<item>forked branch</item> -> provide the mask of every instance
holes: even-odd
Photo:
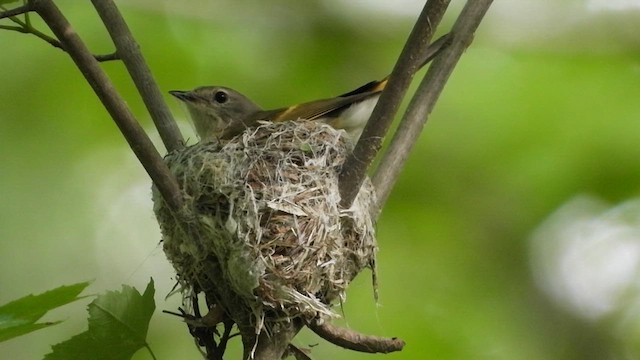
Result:
[[[170,112],[159,88],[149,68],[146,63],[138,45],[113,0],[91,0],[94,6],[106,27],[122,60],[139,92],[167,150],[171,151],[183,147],[184,141],[179,129]]]
[[[425,5],[409,37],[390,76],[389,81],[382,94],[353,152],[345,162],[339,177],[341,204],[342,208],[349,208],[353,202],[366,176],[368,169],[381,147],[385,136],[389,128],[417,68],[420,64],[421,54],[428,45],[449,4],[450,0],[429,0]]]
[[[169,170],[159,153],[111,82],[75,31],[54,3],[50,0],[33,0],[29,3],[45,22],[60,41],[114,120],[132,149],[150,176],[165,200],[173,210],[179,210],[182,205],[182,197],[176,179]]]
[[[448,79],[464,51],[471,43],[476,30],[493,0],[475,0],[467,2],[455,23],[452,30],[453,39],[451,45],[444,50],[433,62],[411,101],[392,140],[391,144],[384,155],[372,179],[378,196],[378,209],[382,209],[407,159],[440,95]]]
[[[474,33],[492,2],[491,0],[467,1],[452,30],[451,45],[440,54],[429,69],[400,126],[390,148],[385,155],[373,178],[373,182],[379,198],[378,209],[382,208],[401,170],[410,151],[417,140],[427,118],[464,50],[470,45]],[[349,207],[355,198],[371,164],[381,147],[384,137],[395,114],[413,74],[416,55],[429,41],[449,2],[445,0],[429,0],[425,6],[403,50],[386,87],[353,153],[344,164],[340,177],[341,206]]]
[[[0,9],[4,10],[0,13],[0,19],[16,17],[16,16],[28,13],[34,11],[30,3],[26,3],[26,4],[11,9],[7,9],[0,5]]]

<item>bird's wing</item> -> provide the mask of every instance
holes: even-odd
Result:
[[[264,120],[262,121],[280,122],[300,119],[315,120],[321,118],[334,117],[338,117],[343,110],[353,104],[378,94],[380,91],[371,91],[367,92],[363,92],[341,97],[318,100],[289,107],[272,110],[262,111],[255,114],[251,119],[255,121]]]
[[[387,84],[388,80],[388,76],[383,79],[378,81],[372,81],[364,85],[363,85],[356,89],[338,96],[342,98],[365,93],[379,93],[384,89]]]

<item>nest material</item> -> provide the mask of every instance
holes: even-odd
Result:
[[[184,291],[197,292],[203,291],[238,322],[286,319],[303,316],[308,319],[335,316],[330,306],[338,299],[343,300],[348,283],[364,268],[371,267],[375,280],[375,257],[376,249],[373,211],[376,198],[371,184],[367,179],[351,209],[342,209],[339,205],[338,173],[352,146],[343,133],[319,122],[299,121],[265,125],[249,130],[226,143],[216,141],[197,144],[170,154],[166,160],[179,181],[185,200],[185,208],[178,214],[173,214],[154,188],[154,209],[162,230],[165,253],[175,268]],[[244,315],[248,311],[256,317],[252,319]]]

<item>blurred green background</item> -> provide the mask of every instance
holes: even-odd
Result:
[[[386,355],[387,359],[640,359],[640,324],[638,312],[639,213],[635,208],[621,215],[614,209],[637,196],[640,177],[640,5],[638,1],[574,0],[496,1],[450,80],[378,223],[380,304],[374,304],[368,274],[358,277],[349,292],[342,324],[366,333],[400,337],[408,343],[403,352]],[[161,239],[151,209],[150,182],[94,94],[66,54],[31,36],[0,30],[0,303],[69,283],[96,279],[90,290],[96,293],[128,283],[142,290],[151,275],[156,281],[158,310],[177,308],[179,298],[163,299],[173,286],[171,270],[157,242]],[[423,4],[417,0],[233,1],[126,0],[118,2],[163,91],[213,84],[233,86],[267,108],[339,94],[388,74]],[[51,346],[83,330],[86,302],[58,309],[45,320],[66,319],[64,324],[0,344],[0,351],[6,359],[39,359]],[[149,341],[160,359],[200,359],[186,328],[175,318],[158,312],[152,320]],[[88,2],[62,0],[57,3],[96,54],[113,51],[104,28]],[[104,67],[145,127],[153,133],[151,123],[121,63],[109,62]],[[383,356],[349,353],[304,332],[295,341],[302,348],[313,344],[313,358],[371,359]],[[167,94],[167,100],[192,144],[195,139],[184,110]],[[448,30],[463,2],[454,1],[439,33]],[[227,358],[240,358],[237,345]],[[141,350],[135,359],[151,358]]]

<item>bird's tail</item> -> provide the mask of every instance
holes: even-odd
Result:
[[[452,40],[452,33],[447,33],[432,43],[424,49],[422,56],[423,59],[416,71],[422,68],[428,63],[437,55],[448,46],[449,46]],[[389,77],[388,76],[380,80],[370,82],[356,89],[341,95],[338,97],[347,97],[364,93],[377,93],[382,91],[386,87]]]

